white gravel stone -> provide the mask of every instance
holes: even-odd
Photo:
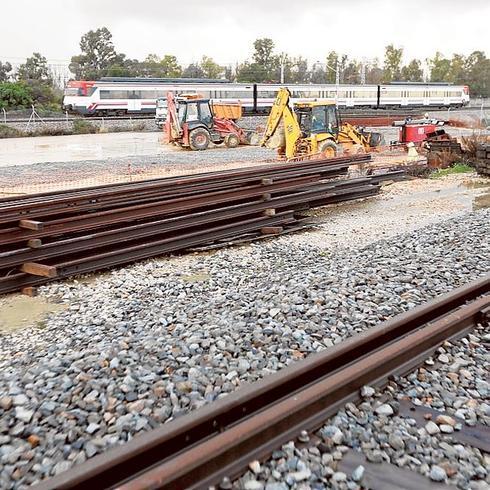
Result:
[[[381,405],[375,409],[375,412],[379,415],[390,416],[394,414],[393,408],[388,404],[383,404]]]

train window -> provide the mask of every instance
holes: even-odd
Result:
[[[162,97],[166,97],[167,95],[167,90],[160,90],[158,91],[157,92],[157,98]]]
[[[100,99],[127,99],[128,97],[128,92],[123,90],[100,90]]]
[[[397,98],[395,97],[400,97],[400,91],[390,90],[383,92],[383,94],[382,95],[386,97],[392,97]]]
[[[259,92],[259,98],[274,98],[277,96],[277,92],[273,91],[265,91],[265,90]],[[295,95],[297,96],[293,95],[293,98],[297,98],[301,96]]]
[[[338,93],[338,97],[344,98],[347,97],[347,91],[343,90],[339,90]]]
[[[136,91],[132,90],[134,91],[128,91],[128,98],[131,99],[140,99],[142,98],[142,94],[141,91]]]
[[[357,98],[376,98],[377,95],[376,92],[370,91],[354,91],[354,97]]]
[[[141,94],[141,98],[146,99],[152,100],[156,100],[158,98],[157,91],[151,90],[140,91]]]
[[[408,93],[409,97],[423,97],[423,91],[409,91]]]

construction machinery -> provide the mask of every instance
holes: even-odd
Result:
[[[280,154],[289,159],[319,154],[323,154],[328,157],[333,157],[346,151],[353,153],[367,152],[381,143],[382,138],[380,133],[368,132],[347,123],[342,123],[335,101],[331,100],[317,100],[305,102],[296,102],[291,110],[290,103],[291,94],[287,88],[280,88],[270,113],[260,145],[279,149]]]
[[[182,95],[175,98],[172,92],[167,92],[166,117],[164,127],[167,143],[175,143],[182,147],[194,150],[206,150],[210,143],[219,144],[223,143],[230,148],[234,148],[242,144],[250,144],[254,134],[246,132],[232,119],[224,117],[216,117],[209,99],[202,98],[199,94]],[[219,115],[229,114],[236,117],[237,113],[229,108],[220,107],[218,113]]]

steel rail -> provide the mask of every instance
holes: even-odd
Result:
[[[164,215],[208,208],[226,203],[239,202],[245,202],[250,199],[264,196],[268,198],[283,193],[302,193],[307,199],[309,190],[313,191],[317,190],[326,192],[331,189],[330,184],[326,183],[319,183],[316,178],[306,177],[275,184],[263,185],[263,184],[235,189],[211,192],[194,196],[188,196],[118,208],[72,216],[43,222],[43,227],[39,230],[32,230],[15,227],[0,230],[0,245],[6,245],[57,234],[64,234],[94,229],[124,223],[129,223],[137,220],[151,218]]]
[[[27,196],[16,196],[4,198],[0,198],[0,204],[2,208],[6,206],[18,206],[17,202],[28,204],[33,203],[40,199],[48,198],[52,200],[74,197],[90,197],[95,198],[103,194],[135,192],[155,187],[185,185],[213,181],[223,181],[235,178],[256,178],[269,177],[271,173],[277,175],[300,169],[317,168],[321,166],[335,167],[366,162],[370,161],[371,155],[360,154],[338,157],[327,159],[309,160],[290,163],[277,162],[270,164],[252,167],[245,167],[171,177],[165,177],[129,183],[119,183],[49,192],[34,194]]]
[[[269,208],[280,209],[288,208],[293,209],[299,204],[305,203],[305,193],[273,197],[268,201],[260,200],[184,215],[173,216],[168,218],[92,233],[65,239],[59,238],[50,238],[50,241],[35,248],[24,247],[0,253],[0,270],[29,262],[44,260],[59,256],[63,256],[87,250],[93,251],[98,248],[113,244],[117,244],[150,236],[156,236],[183,229],[188,229],[192,227],[261,212]],[[307,195],[309,200],[315,201],[320,197],[325,204],[329,203],[338,202],[337,196],[344,196],[348,199],[356,198],[366,192],[376,192],[379,187],[371,184],[369,179],[358,179],[355,183],[346,181],[346,185],[338,185],[332,184]]]
[[[120,192],[116,195],[112,194],[86,197],[75,199],[68,197],[62,200],[57,199],[44,200],[38,203],[26,202],[20,206],[0,207],[0,224],[15,223],[22,219],[37,219],[56,216],[61,217],[89,211],[101,210],[146,203],[185,196],[188,197],[214,191],[236,190],[254,185],[268,185],[261,182],[267,179],[277,184],[289,181],[311,178],[316,180],[337,177],[347,174],[348,165],[332,167],[328,166],[300,169],[286,173],[282,173],[271,178],[266,175],[255,176],[247,179],[243,178],[223,181],[208,181],[200,185],[170,186],[154,188],[147,190],[143,187],[134,192]]]
[[[487,322],[490,309],[490,275],[481,278],[398,316],[324,351],[297,362],[262,380],[242,388],[224,398],[136,438],[123,446],[114,449],[38,485],[36,490],[117,488],[121,490],[156,488],[170,489],[205,488],[219,483],[224,476],[234,477],[240,474],[251,460],[264,458],[283,443],[298,436],[301,430],[310,430],[319,426],[347,402],[358,398],[359,389],[366,384],[383,385],[392,375],[400,375],[410,371],[445,341],[469,332],[479,322]]]
[[[87,273],[137,261],[188,248],[221,240],[259,230],[263,227],[283,225],[295,222],[293,211],[285,211],[270,217],[254,217],[223,225],[163,239],[151,240],[126,247],[122,246],[116,249],[82,257],[68,262],[49,264],[56,268],[56,277],[50,278],[35,276],[25,273],[14,273],[0,278],[0,294],[16,291],[26,287],[36,286],[75,275]]]

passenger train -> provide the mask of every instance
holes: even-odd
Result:
[[[292,93],[293,102],[303,100],[323,98],[334,99],[340,108],[368,108],[375,109],[455,107],[462,107],[469,103],[469,87],[435,83],[395,83],[384,85],[333,85],[323,84],[287,85],[256,83],[252,84],[232,83],[221,80],[192,79],[103,78],[98,81],[73,81],[68,84],[64,94],[63,105],[64,110],[84,115],[110,116],[132,114],[155,114],[157,99],[165,97],[169,90],[177,94],[199,94],[216,102],[237,102],[241,104],[245,113],[260,114],[268,113],[275,99],[278,89],[283,86],[288,86]]]

